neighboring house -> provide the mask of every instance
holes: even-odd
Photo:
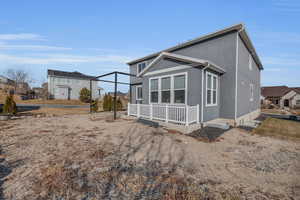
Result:
[[[59,99],[79,99],[79,94],[82,88],[86,88],[90,90],[90,79],[94,78],[96,77],[86,75],[79,72],[69,72],[54,70],[50,70],[49,68],[48,73],[48,91],[50,98]],[[97,81],[92,81],[92,98],[94,99],[99,98],[100,94],[98,86]]]
[[[131,74],[136,74],[138,78],[130,77],[130,83],[137,85],[132,87],[131,91],[131,104],[128,106],[129,110],[129,114],[146,117],[152,119],[160,119],[177,123],[184,123],[188,125],[195,122],[207,122],[215,119],[224,118],[237,124],[242,124],[246,121],[256,118],[260,112],[260,72],[263,68],[262,64],[248,35],[243,24],[239,24],[183,43],[178,45],[144,57],[134,60],[128,63]]]
[[[14,90],[15,82],[12,80],[4,76],[0,75],[0,88],[1,90],[5,90],[5,92],[9,92],[10,90]]]
[[[268,104],[269,103],[276,105],[281,108],[299,108],[300,106],[300,87],[292,87],[290,88],[286,86],[271,86],[267,87],[262,87],[261,90],[261,94],[264,99],[264,103]]]
[[[43,93],[44,89],[41,87],[33,87],[32,89],[34,96],[33,98],[37,99],[42,98]]]
[[[17,85],[15,93],[19,95],[28,95],[29,91],[30,93],[31,91],[29,84],[26,82],[22,82],[24,83],[17,83]]]

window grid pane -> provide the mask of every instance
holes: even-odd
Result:
[[[175,90],[174,93],[174,103],[185,103],[185,90]]]
[[[167,78],[162,78],[161,83],[162,84],[161,89],[164,90],[170,90],[171,86],[171,78],[169,77],[165,77]]]
[[[171,98],[170,97],[170,91],[162,91],[162,95],[161,100],[162,103],[170,103]]]
[[[174,89],[185,89],[185,75],[178,75],[180,76],[175,76],[174,79]]]
[[[151,91],[157,91],[158,89],[158,79],[152,79],[151,82]]]

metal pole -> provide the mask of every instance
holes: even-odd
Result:
[[[92,113],[92,80],[90,80],[90,113]]]
[[[130,83],[129,92],[129,102],[132,103],[131,99],[132,97],[132,85]]]
[[[116,108],[117,94],[117,73],[115,73],[115,84],[114,99],[114,120],[116,120],[117,115],[116,117],[117,112],[116,114]]]

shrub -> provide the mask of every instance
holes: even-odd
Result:
[[[119,111],[123,109],[123,107],[122,102],[120,98],[118,98],[116,104],[117,110]]]
[[[90,94],[91,96],[90,90],[89,90],[86,88],[82,88],[80,92],[80,98],[79,96],[80,101],[86,103],[90,102],[91,98],[90,100]]]
[[[112,111],[113,109],[113,101],[112,96],[105,94],[103,101],[103,110],[106,111]]]
[[[11,114],[15,115],[17,112],[17,107],[15,102],[13,98],[13,95],[8,95],[6,98],[5,103],[3,109],[3,113],[7,114]]]
[[[97,112],[99,108],[98,103],[98,101],[96,100],[92,100],[91,104],[91,108],[92,112]]]

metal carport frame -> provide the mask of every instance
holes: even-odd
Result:
[[[129,85],[129,100],[131,103],[131,87],[135,85],[139,85],[142,83],[132,83],[134,84],[122,82],[118,82],[118,74],[123,75],[134,77],[138,77],[136,75],[123,72],[113,71],[115,72],[112,72],[95,77],[91,79],[90,80],[90,113],[92,113],[92,81],[97,81],[110,83],[114,83],[115,88],[114,89],[114,103],[113,107],[114,113],[114,120],[116,120],[116,109],[117,91],[117,86],[118,84]],[[112,75],[114,74],[115,79],[114,81],[104,80],[98,79],[100,78]]]

